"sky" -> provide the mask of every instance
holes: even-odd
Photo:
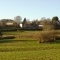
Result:
[[[54,16],[58,16],[60,19],[60,0],[0,0],[0,19],[14,19],[15,16],[21,16],[22,17],[22,21],[25,17],[28,19],[32,20],[37,19],[41,19],[42,17],[51,18]]]

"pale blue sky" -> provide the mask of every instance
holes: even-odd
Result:
[[[22,17],[22,18],[26,17],[26,18],[31,20],[36,19],[41,19],[42,17],[51,18],[54,16],[58,16],[60,19],[60,0],[0,0],[0,19],[4,18],[3,19],[5,18],[14,19],[14,17],[18,15]]]

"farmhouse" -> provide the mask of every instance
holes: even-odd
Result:
[[[13,22],[8,22],[5,24],[9,26],[13,25]]]
[[[11,27],[15,28],[16,27],[20,27],[18,23],[13,20],[9,19],[3,19],[1,20],[2,24],[3,29],[4,28]]]

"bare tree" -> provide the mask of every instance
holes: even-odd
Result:
[[[43,30],[47,31],[55,29],[54,28],[54,27],[51,20],[41,20],[40,24],[43,25]]]
[[[22,17],[21,16],[17,16],[13,19],[19,24],[20,24],[22,19]]]

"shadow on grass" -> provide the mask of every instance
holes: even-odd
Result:
[[[18,40],[6,39],[2,39],[1,41],[0,39],[0,43],[9,43],[20,42],[31,42],[31,40],[27,41],[29,40]]]
[[[52,42],[48,42],[48,43],[53,44],[60,44],[60,38],[58,39],[56,39],[56,40]]]
[[[16,37],[12,36],[7,36],[5,37],[0,38],[0,43],[2,43],[13,42],[12,38],[13,39]]]
[[[52,43],[58,43],[56,44],[60,43],[60,40],[57,40]]]
[[[0,39],[0,43],[8,43],[19,42],[31,42],[29,43],[33,42],[37,42],[37,40],[20,40],[8,39],[4,38],[6,39]]]
[[[60,45],[60,37],[57,37],[55,41],[52,43],[57,43],[58,44],[59,43]]]

